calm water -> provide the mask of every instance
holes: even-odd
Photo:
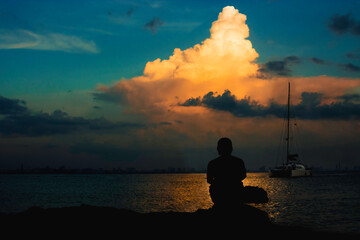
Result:
[[[206,181],[206,174],[135,174],[131,175],[0,175],[0,212],[17,212],[25,210],[30,206],[51,207],[74,206],[85,204],[132,209],[140,212],[163,211],[195,211],[200,208],[210,208],[212,204],[208,191],[208,185]],[[360,232],[360,174],[351,173],[337,174],[318,174],[309,178],[285,179],[269,178],[266,173],[248,173],[248,177],[244,180],[244,185],[257,186],[264,188],[268,192],[270,203],[254,205],[267,212],[274,222],[290,225],[305,226],[323,230],[354,232]]]

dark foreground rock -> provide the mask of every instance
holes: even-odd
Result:
[[[100,207],[85,205],[76,207],[50,208],[46,209],[35,207],[31,208],[24,212],[13,214],[6,214],[0,213],[0,218],[3,230],[12,233],[12,236],[20,235],[33,236],[40,236],[49,238],[78,236],[87,237],[104,236],[129,239],[132,238],[144,237],[148,238],[153,237],[167,239],[183,237],[197,237],[214,239],[220,237],[221,239],[234,238],[263,237],[289,238],[289,236],[304,238],[314,237],[342,237],[343,240],[360,236],[342,233],[324,232],[315,231],[307,228],[282,226],[271,223],[267,213],[256,208],[244,204],[236,208],[210,209],[201,209],[195,212],[166,212],[140,213],[130,210],[107,207]]]

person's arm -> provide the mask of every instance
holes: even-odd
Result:
[[[242,180],[246,178],[246,169],[243,161],[241,159],[240,168],[240,179]]]
[[[207,182],[210,184],[212,184],[214,178],[213,174],[213,170],[210,163],[209,162],[207,169]]]

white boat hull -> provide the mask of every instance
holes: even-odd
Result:
[[[291,177],[298,177],[307,176],[311,176],[311,170],[307,169],[305,170],[291,170]]]

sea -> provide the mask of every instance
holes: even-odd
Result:
[[[20,212],[34,206],[46,208],[53,208],[71,206],[78,206],[84,204],[128,209],[143,213],[164,211],[193,212],[199,209],[207,209],[213,206],[209,193],[209,185],[206,181],[206,173],[188,173],[180,174],[175,174],[35,174],[0,174],[0,212],[9,213]],[[251,204],[253,206],[266,211],[273,222],[284,225],[309,227],[318,230],[342,232],[360,233],[360,172],[331,172],[325,173],[319,172],[310,177],[289,179],[285,178],[269,178],[267,173],[248,173],[244,182],[244,186],[257,186],[266,190],[270,201],[265,204]]]

